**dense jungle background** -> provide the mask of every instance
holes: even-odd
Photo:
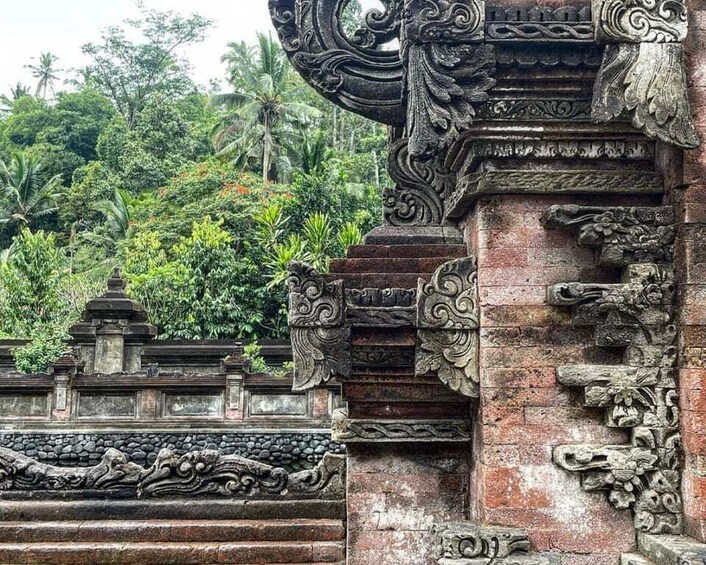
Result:
[[[206,18],[142,9],[142,16],[96,32],[96,42],[82,46],[91,63],[80,69],[63,69],[59,57],[47,51],[27,62],[37,83],[13,85],[0,100],[0,337],[30,339],[31,343],[14,351],[18,366],[26,371],[41,371],[63,351],[67,328],[77,320],[87,300],[103,292],[110,270],[120,266],[130,294],[146,306],[163,339],[246,339],[286,337],[286,268],[289,260],[303,259],[325,272],[329,261],[380,221],[382,192],[389,182],[384,165],[386,131],[382,127],[337,109],[308,88],[290,67],[275,37],[259,34],[257,44],[231,43],[222,57],[228,68],[225,82],[203,89],[192,82],[189,65],[176,54],[203,40],[212,24]],[[361,8],[352,3],[348,12],[353,26]]]

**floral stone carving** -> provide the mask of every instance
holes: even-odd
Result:
[[[180,456],[167,449],[161,450],[155,462],[147,468],[128,461],[124,454],[114,449],[108,449],[100,463],[94,467],[80,468],[57,467],[45,464],[5,448],[0,448],[0,490],[10,492],[33,491],[59,491],[78,494],[103,493],[125,497],[216,496],[256,498],[278,497],[343,499],[345,491],[345,457],[327,453],[316,468],[291,474],[283,469],[233,455],[221,455],[218,451],[207,450],[192,452]]]
[[[418,338],[414,373],[420,375],[434,372],[441,381],[455,391],[470,397],[477,397],[479,389],[478,361],[478,338],[479,318],[477,294],[476,258],[469,257],[446,262],[433,275],[430,283],[419,280],[417,294],[417,318],[416,323]]]
[[[349,377],[351,371],[350,328],[346,323],[346,311],[343,285],[342,281],[329,282],[310,266],[300,262],[290,263],[288,283],[289,291],[289,321],[294,361],[294,377],[293,390],[298,391],[307,390],[317,386],[335,376]]]
[[[601,347],[623,348],[623,365],[579,365],[559,367],[557,373],[559,381],[566,386],[583,387],[584,406],[605,408],[606,425],[629,430],[630,444],[615,446],[570,445],[557,447],[554,452],[554,462],[566,470],[580,473],[583,488],[588,491],[606,491],[613,507],[633,510],[635,528],[642,532],[657,534],[679,534],[683,526],[679,463],[680,445],[678,398],[675,376],[676,348],[674,271],[672,265],[674,233],[671,223],[673,212],[670,208],[587,208],[568,206],[551,208],[544,217],[546,227],[574,229],[577,233],[579,242],[600,248],[600,263],[624,267],[623,284],[570,283],[555,285],[548,290],[549,304],[574,307],[573,321],[575,326],[593,327],[595,343]]]

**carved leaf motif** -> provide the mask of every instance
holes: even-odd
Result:
[[[429,373],[435,373],[440,380],[452,390],[468,397],[478,398],[479,392],[478,353],[478,335],[476,331],[460,330],[418,330],[419,343],[415,365],[415,374],[422,375]]]
[[[333,327],[340,326],[345,321],[344,302],[344,294],[342,281],[327,282],[315,269],[305,263],[295,261],[290,264],[288,281],[289,293],[289,323],[294,326],[311,327]]]
[[[642,43],[632,44],[610,45],[606,47],[603,64],[596,79],[592,116],[595,122],[606,122],[628,112],[632,117],[632,122],[635,127],[644,131],[648,136],[685,148],[694,148],[700,144],[692,121],[687,92],[687,83],[683,47],[679,44]]]
[[[337,328],[291,328],[291,338],[294,360],[294,374],[293,391],[305,391],[320,385],[335,376],[347,377],[351,374],[350,328],[345,326]]]
[[[488,100],[488,91],[497,81],[491,76],[496,71],[493,46],[436,44],[408,45],[406,53],[407,63],[407,85],[408,111],[407,128],[410,136],[409,151],[412,158],[436,153],[439,149],[447,146],[456,139],[460,132],[471,124],[476,114],[475,106]]]

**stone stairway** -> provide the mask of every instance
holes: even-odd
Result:
[[[429,279],[432,273],[443,264],[451,260],[467,256],[466,245],[456,244],[386,245],[380,244],[362,245],[350,246],[346,258],[332,260],[327,278],[330,280],[343,279],[347,288],[401,288],[416,289],[419,278]]]
[[[228,564],[269,565],[280,564],[317,565],[343,562],[345,547],[345,503],[341,501],[283,501],[178,499],[162,501],[125,501],[107,500],[73,501],[51,500],[3,501],[0,505],[0,562],[4,565],[36,564],[49,565],[145,564],[154,565],[205,565]]]

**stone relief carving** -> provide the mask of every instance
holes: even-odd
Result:
[[[577,231],[579,244],[601,248],[599,264],[618,267],[637,262],[652,262],[663,263],[672,261],[672,248],[675,238],[674,213],[672,207],[656,207],[636,208],[632,207],[607,209],[599,207],[569,206],[554,206],[547,211],[543,217],[543,224],[547,227],[553,229],[563,228]]]
[[[323,96],[344,108],[385,124],[392,125],[404,125],[406,112],[402,94],[403,65],[398,51],[378,49],[380,45],[394,38],[399,27],[401,2],[390,2],[387,13],[374,13],[368,17],[363,28],[350,39],[342,31],[341,18],[346,2],[326,0],[269,0],[270,14],[283,47],[295,69]]]
[[[651,137],[685,148],[695,148],[699,143],[694,127],[689,104],[683,45],[688,30],[686,4],[684,0],[637,0],[633,2],[618,0],[593,0],[593,8],[596,21],[596,40],[609,44],[605,50],[603,62],[597,78],[594,92],[593,119],[597,122],[606,122],[627,113],[631,116],[633,125]]]
[[[591,17],[591,11],[587,7],[579,8],[570,6],[558,8],[546,7],[527,7],[521,6],[508,8],[498,7],[490,8],[486,29],[487,38],[495,40],[550,40],[593,41],[594,32]]]
[[[436,524],[432,527],[433,543],[433,556],[438,565],[550,565],[554,559],[531,553],[530,542],[527,534],[523,529],[499,526],[481,525],[470,522],[453,522]]]
[[[479,388],[478,361],[478,338],[479,318],[477,294],[476,258],[468,257],[444,263],[433,275],[431,282],[427,283],[420,279],[417,292],[417,316],[416,323],[418,338],[415,366],[415,374],[436,373],[441,381],[455,391],[470,397],[477,397]]]
[[[511,99],[498,99],[492,98],[487,102],[480,105],[477,110],[477,118],[485,120],[524,120],[565,121],[569,120],[576,121],[589,121],[591,116],[591,100],[564,99],[544,100],[515,98]]]
[[[233,455],[222,455],[216,451],[207,450],[178,455],[167,449],[161,450],[155,462],[147,468],[128,461],[124,454],[114,449],[107,450],[100,463],[94,467],[78,468],[56,467],[42,463],[5,448],[0,448],[0,491],[55,491],[88,493],[93,492],[108,492],[119,496],[151,498],[173,496],[191,496],[264,497],[343,498],[345,494],[345,457],[327,453],[316,468],[291,474],[283,469]]]
[[[556,448],[553,455],[556,464],[567,470],[581,473],[582,487],[588,491],[606,491],[613,507],[632,510],[637,531],[658,534],[679,534],[683,528],[679,464],[680,446],[678,395],[675,376],[676,348],[676,330],[674,325],[676,289],[672,262],[674,235],[672,208],[614,208],[563,206],[550,208],[544,216],[545,227],[575,230],[580,244],[600,248],[600,263],[624,268],[623,284],[564,283],[548,288],[549,304],[574,307],[573,323],[577,326],[593,327],[595,343],[600,347],[623,348],[623,365],[580,365],[559,367],[556,375],[563,385],[583,388],[584,406],[605,408],[607,426],[630,430],[630,444],[615,446],[568,445]]]
[[[294,379],[293,390],[298,391],[307,390],[319,385],[334,376],[349,377],[351,368],[350,341],[350,328],[346,322],[346,312],[343,285],[342,281],[329,282],[307,264],[293,261],[290,265],[290,273],[288,281],[289,293],[289,321],[294,361]]]
[[[409,148],[409,138],[403,138],[391,144],[388,157],[388,170],[395,183],[395,188],[385,192],[383,200],[385,223],[396,226],[440,225],[443,219],[446,199],[455,187],[455,175],[451,174],[435,157],[411,159]]]
[[[334,412],[332,419],[332,440],[346,443],[367,442],[461,442],[471,441],[471,422],[467,420],[372,420],[350,419],[346,411],[339,409]]]

